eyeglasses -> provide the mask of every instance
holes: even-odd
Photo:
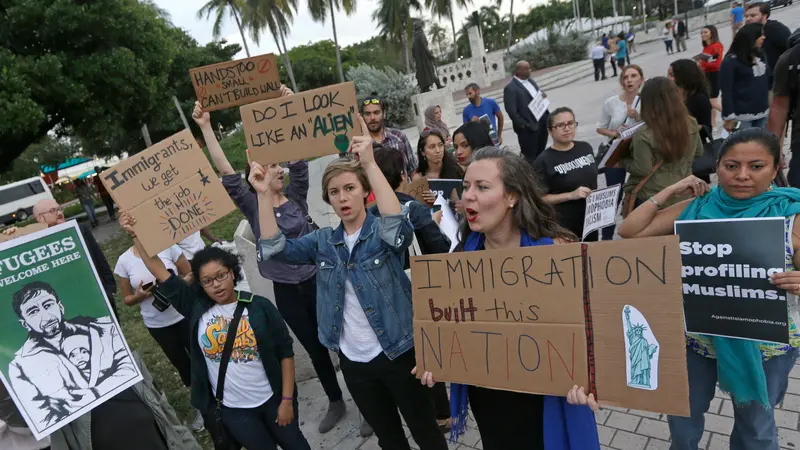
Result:
[[[200,280],[202,287],[209,287],[213,285],[215,281],[221,283],[226,280],[230,277],[231,273],[230,271],[226,271],[216,275],[212,277],[206,278]]]
[[[578,126],[578,122],[574,121],[568,121],[570,122],[558,123],[551,127],[551,129],[556,128],[554,129],[563,130],[569,128],[574,128]]]
[[[39,216],[42,216],[47,214],[58,215],[59,213],[63,213],[63,208],[61,207],[57,207],[53,208],[50,208],[52,209],[40,213]]]
[[[370,104],[379,105],[380,105],[381,101],[380,99],[374,98],[370,98],[372,99],[368,99],[364,100],[363,105],[365,106]]]

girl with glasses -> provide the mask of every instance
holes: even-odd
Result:
[[[557,222],[576,236],[582,237],[587,196],[597,187],[598,170],[591,145],[585,142],[574,140],[578,124],[572,109],[565,107],[560,107],[551,112],[548,118],[548,130],[554,143],[535,159],[534,165],[545,192],[544,200],[555,208]],[[587,236],[587,240],[597,241],[597,231]]]

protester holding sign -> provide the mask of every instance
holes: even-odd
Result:
[[[642,111],[641,116],[645,124],[633,137],[632,146],[632,154],[622,158],[620,164],[631,174],[623,188],[625,195],[623,210],[624,215],[656,193],[691,174],[694,159],[703,154],[703,147],[699,132],[697,121],[690,116],[675,84],[666,77],[657,77],[647,81],[644,85],[641,94]],[[678,199],[670,199],[666,207]]]
[[[423,177],[430,179],[462,179],[464,172],[455,159],[450,153],[445,151],[445,137],[437,130],[425,130],[420,136],[417,147],[417,153],[419,164],[417,171],[411,174],[411,179],[416,180]],[[432,206],[436,198],[432,191],[422,193],[428,206]]]
[[[319,431],[324,434],[331,430],[344,415],[346,409],[334,366],[328,351],[319,341],[317,334],[316,268],[312,265],[293,265],[270,260],[258,261],[259,272],[265,278],[273,281],[275,300],[278,310],[308,354],[330,403],[328,411],[319,424]],[[289,164],[289,183],[284,188],[284,176],[282,171],[270,186],[270,194],[274,197],[272,210],[281,230],[293,239],[311,232],[315,226],[308,213],[307,195],[308,191],[308,164],[305,160]],[[222,176],[223,185],[239,210],[245,215],[256,239],[260,238],[259,207],[256,193],[243,181],[241,175],[235,172],[218,142],[211,126],[210,117],[196,102],[193,117],[202,131],[212,162]],[[281,91],[283,96],[291,95],[291,91],[284,86]],[[280,169],[276,163],[271,168]]]
[[[408,218],[408,206],[402,206],[374,159],[372,138],[360,115],[364,135],[353,137],[349,151],[354,157],[339,158],[328,165],[322,177],[322,199],[332,206],[342,223],[336,229],[324,228],[297,238],[288,237],[281,231],[272,214],[273,200],[268,188],[278,174],[278,170],[251,163],[250,182],[258,193],[261,238],[258,243],[258,260],[276,259],[291,264],[317,264],[321,281],[317,284],[319,338],[327,348],[339,352],[342,372],[355,402],[377,435],[379,446],[386,449],[410,449],[398,412],[398,407],[418,446],[424,450],[446,450],[447,444],[437,425],[430,395],[410,373],[415,364],[410,280],[403,270],[404,253],[412,242],[413,227]],[[374,189],[380,218],[368,213],[365,206],[366,198]]]
[[[795,295],[800,294],[800,272],[793,271],[800,266],[800,224],[796,217],[800,212],[800,192],[791,188],[775,188],[772,183],[776,176],[781,153],[777,137],[760,127],[740,131],[728,137],[721,147],[717,171],[719,186],[708,191],[708,186],[696,177],[690,176],[656,193],[630,214],[620,227],[619,234],[625,238],[667,235],[673,234],[675,220],[720,220],[737,218],[786,217],[786,272],[773,275],[771,279],[775,286]],[[696,450],[703,433],[704,416],[714,396],[717,382],[722,390],[731,394],[734,411],[734,432],[730,443],[737,448],[779,449],[774,409],[782,400],[787,388],[787,378],[795,363],[800,345],[800,332],[791,313],[789,319],[789,344],[776,344],[732,338],[691,334],[687,336],[687,361],[690,389],[691,417],[668,417],[673,448],[677,450]],[[687,195],[695,197],[662,209],[663,205],[678,200]]]
[[[468,169],[464,181],[465,188],[463,196],[467,215],[467,220],[461,230],[464,240],[460,248],[464,251],[497,250],[532,246],[557,244],[575,241],[576,237],[568,230],[557,224],[554,208],[537,193],[537,176],[532,166],[525,164],[525,159],[506,150],[491,148],[484,148],[475,153],[473,162]],[[592,409],[598,408],[593,395],[586,396],[583,387],[575,387],[567,393],[567,398],[512,392],[465,385],[451,384],[451,410],[456,413],[451,438],[456,438],[465,431],[469,405],[476,421],[484,450],[560,449],[571,450],[600,449],[594,416],[590,408],[575,405],[590,405]],[[423,383],[432,387],[435,375],[425,371],[421,377]]]
[[[473,151],[489,146],[494,146],[491,138],[485,127],[479,122],[468,122],[459,127],[453,134],[453,141],[455,148],[455,153],[459,166],[465,171],[470,162],[471,164]]]
[[[592,147],[588,143],[574,140],[578,124],[572,110],[566,107],[554,109],[548,117],[548,128],[553,144],[537,157],[534,166],[546,192],[544,200],[554,206],[558,223],[579,238],[583,235],[584,218],[586,207],[586,199],[593,189],[597,189],[597,168]],[[597,241],[597,233],[593,233],[584,240]]]
[[[215,417],[206,424],[215,424],[215,440],[234,441],[249,449],[276,449],[278,445],[285,450],[311,450],[299,427],[292,340],[283,320],[270,300],[250,293],[234,291],[234,287],[241,277],[240,264],[236,256],[222,249],[209,247],[197,253],[192,261],[193,280],[191,286],[182,278],[170,272],[159,257],[143,257],[143,262],[158,281],[157,291],[180,313],[189,319],[192,340],[191,351],[192,375],[191,400],[194,407]],[[133,239],[137,251],[141,256],[146,254],[135,232],[136,218],[128,212],[120,215],[120,225]],[[233,341],[227,336],[236,337]]]
[[[612,139],[619,138],[622,130],[634,125],[640,121],[641,103],[639,97],[639,92],[644,81],[643,70],[637,65],[628,65],[621,72],[619,80],[623,93],[608,98],[604,103],[601,114],[601,118],[597,125],[597,133]],[[600,171],[605,174],[606,185],[624,184],[626,176],[625,168],[607,167]],[[602,231],[603,240],[612,240],[614,233],[615,227],[608,227]]]

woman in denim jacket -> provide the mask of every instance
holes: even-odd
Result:
[[[339,353],[343,375],[356,404],[376,434],[380,447],[386,450],[410,450],[398,412],[398,407],[420,450],[446,450],[447,444],[436,423],[434,410],[429,395],[410,372],[414,365],[411,289],[410,282],[403,269],[405,249],[412,243],[413,228],[408,218],[407,208],[402,206],[374,160],[372,140],[363,119],[359,116],[364,136],[353,136],[350,151],[356,158],[341,158],[329,164],[323,175],[323,199],[333,207],[342,222],[336,229],[324,228],[295,239],[288,239],[280,232],[274,217],[268,187],[278,170],[252,162],[249,181],[258,194],[260,231],[258,254],[260,260],[272,258],[294,264],[316,264],[318,269],[317,308],[319,338],[324,346]],[[377,217],[367,212],[365,202],[371,190],[375,195],[381,215]]]

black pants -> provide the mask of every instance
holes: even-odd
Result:
[[[316,314],[316,275],[308,280],[295,284],[288,284],[273,282],[274,291],[277,308],[284,319],[308,354],[314,368],[326,394],[331,402],[342,400],[342,392],[336,376],[336,372],[328,351],[320,342],[318,336],[318,326]]]
[[[520,393],[469,386],[468,391],[469,401],[479,432],[484,450],[544,450],[543,427],[543,397],[538,395]]]
[[[605,59],[593,59],[594,71],[594,75],[595,81],[599,81],[601,78],[604,79],[606,78],[605,71]]]
[[[249,450],[277,450],[279,445],[282,450],[310,450],[309,444],[299,428],[299,417],[298,404],[296,396],[294,402],[294,420],[287,426],[280,426],[276,423],[278,409],[281,402],[280,393],[275,392],[269,400],[259,407],[253,408],[230,408],[223,406],[222,411],[222,420],[228,433],[242,446]]]
[[[612,54],[609,59],[610,61],[611,66],[613,70],[613,75],[611,76],[617,76],[616,57],[616,55]]]
[[[624,185],[627,173],[625,169],[614,167],[612,168],[605,168],[600,172],[605,174],[606,182],[606,186],[610,187],[617,184]],[[613,239],[616,226],[614,225],[602,229],[602,238],[604,241]],[[622,200],[624,190],[620,189],[617,200],[619,206]]]
[[[536,159],[547,147],[548,136],[547,127],[547,119],[550,113],[545,111],[538,123],[538,127],[535,131],[528,128],[514,130],[518,137],[522,155],[532,166]]]
[[[444,450],[448,448],[445,438],[437,425],[434,409],[429,388],[425,387],[410,373],[415,365],[414,351],[412,349],[393,360],[389,360],[387,356],[383,353],[367,363],[352,362],[340,353],[341,368],[347,385],[357,406],[377,437],[379,447],[383,450],[411,450],[402,425],[399,410],[420,450]]]
[[[189,349],[190,330],[187,318],[165,328],[147,328],[150,334],[161,348],[171,363],[178,372],[185,386],[188,387],[191,385],[191,363]]]
[[[108,215],[110,219],[114,220],[115,218],[114,203],[112,198],[109,194],[108,196],[101,196],[101,198],[103,202],[107,209]]]
[[[435,384],[433,388],[430,390],[436,416],[436,420],[445,420],[451,417],[450,403],[446,387],[446,383],[440,382]]]

